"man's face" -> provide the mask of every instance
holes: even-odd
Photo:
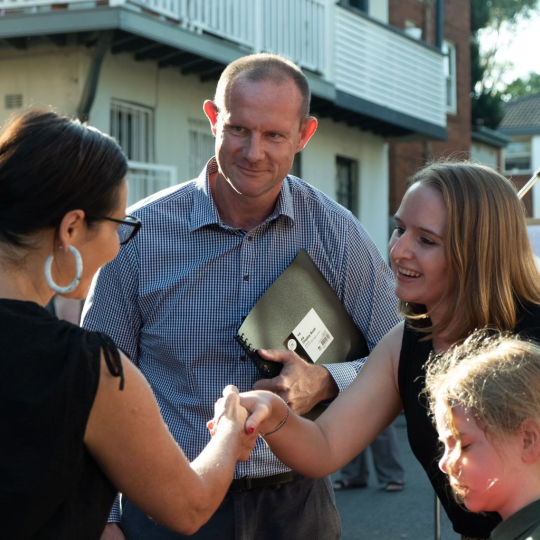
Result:
[[[252,82],[240,75],[231,85],[227,102],[223,104],[215,121],[209,116],[216,139],[216,156],[221,174],[237,194],[260,202],[275,201],[281,188],[282,182],[292,166],[294,155],[302,149],[313,132],[309,126],[316,125],[316,119],[311,119],[301,122],[300,113],[302,100],[300,92],[292,80],[278,85],[271,81]]]

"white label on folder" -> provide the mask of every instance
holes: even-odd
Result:
[[[297,338],[313,362],[316,362],[334,339],[325,325],[313,308],[312,308],[293,331],[293,335]]]

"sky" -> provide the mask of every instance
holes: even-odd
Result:
[[[529,19],[520,21],[516,34],[510,34],[506,31],[502,31],[498,40],[499,44],[496,58],[499,62],[504,63],[510,61],[512,65],[509,65],[504,71],[501,78],[504,83],[508,84],[518,77],[525,77],[531,72],[540,73],[540,10]],[[490,48],[497,43],[497,36],[492,32],[483,30],[480,35],[480,43],[481,49],[488,47]]]

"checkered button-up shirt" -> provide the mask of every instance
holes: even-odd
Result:
[[[210,439],[205,423],[213,416],[213,406],[226,385],[234,384],[242,391],[250,390],[260,374],[235,340],[238,328],[255,303],[301,250],[305,248],[336,292],[364,335],[371,350],[384,334],[398,322],[392,275],[369,236],[352,214],[318,190],[291,175],[285,179],[273,213],[260,225],[249,231],[233,228],[221,221],[210,191],[208,175],[218,170],[214,158],[197,179],[161,192],[130,208],[130,212],[142,220],[143,225],[136,239],[122,247],[116,259],[101,269],[95,280],[85,308],[83,323],[86,328],[106,332],[140,369],[152,386],[164,420],[189,460],[194,460]],[[236,477],[264,477],[288,471],[261,439],[248,462],[237,464]],[[360,359],[353,362],[326,366],[341,389],[345,388],[355,377],[364,361]],[[117,504],[111,516],[111,520],[119,520]]]

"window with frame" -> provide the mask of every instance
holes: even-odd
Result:
[[[189,119],[189,178],[194,178],[198,177],[210,158],[214,156],[215,152],[215,139],[211,131],[210,125],[208,121]]]
[[[336,198],[337,202],[352,212],[356,217],[358,214],[358,161],[339,156],[336,156]]]
[[[368,13],[369,9],[369,0],[342,0],[343,4],[360,10],[365,12]]]
[[[17,109],[22,108],[23,104],[23,98],[22,94],[6,94],[4,97],[4,101],[5,109]]]
[[[130,161],[149,163],[154,162],[155,135],[154,122],[154,112],[152,108],[118,100],[112,100],[111,104],[110,119],[110,133],[118,142],[128,157]]]
[[[516,141],[513,141],[509,143],[505,150],[505,172],[514,174],[527,173],[532,171],[532,147],[531,140],[520,140]]]
[[[456,48],[454,44],[444,40],[442,47],[442,51],[445,56],[444,61],[444,67],[446,87],[446,110],[448,114],[457,114],[457,77]]]

